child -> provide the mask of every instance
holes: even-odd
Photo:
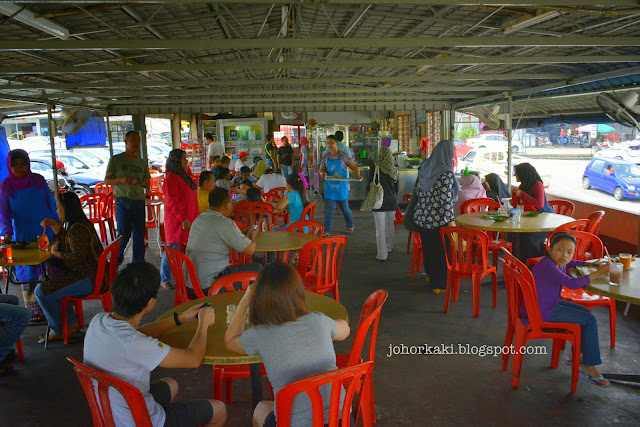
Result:
[[[213,167],[212,166],[211,172],[213,172],[216,178],[216,180],[220,179],[224,174],[225,173],[224,171],[229,169],[230,160],[228,157],[224,156],[222,157],[221,157],[218,165]]]
[[[241,201],[245,198],[247,190],[251,188],[253,188],[253,183],[251,180],[247,179],[241,182],[238,187],[232,187],[231,186],[230,191],[235,194],[234,199],[236,201]]]
[[[209,209],[209,194],[216,186],[216,182],[215,177],[213,173],[209,171],[204,171],[200,173],[199,182],[199,188],[197,191],[198,205],[200,213],[202,213]]]
[[[129,264],[117,274],[112,285],[113,311],[109,313],[98,313],[92,319],[84,339],[84,364],[135,386],[142,394],[153,425],[197,425],[222,426],[226,419],[226,407],[221,401],[204,399],[185,402],[172,402],[178,390],[178,382],[169,377],[150,383],[150,372],[159,366],[165,368],[196,368],[201,365],[207,345],[207,330],[216,322],[213,308],[197,304],[179,314],[142,326],[140,322],[143,316],[154,309],[160,284],[160,275],[158,269],[143,260]],[[198,323],[195,334],[187,349],[170,347],[156,338],[184,323]],[[116,425],[133,425],[132,413],[120,393],[110,393],[110,405]]]
[[[216,180],[215,185],[218,188],[222,188],[226,190],[229,190],[231,186],[231,172],[227,169],[220,169],[218,170],[220,177],[220,178]]]
[[[242,354],[259,355],[273,387],[274,397],[286,385],[304,378],[336,370],[336,357],[332,341],[342,341],[350,334],[349,324],[343,320],[334,320],[321,313],[308,311],[305,299],[305,290],[302,279],[296,270],[286,264],[275,262],[266,265],[259,274],[254,284],[249,287],[237,307],[237,311],[225,334],[225,346],[231,351]],[[253,412],[253,426],[276,426],[276,415],[273,401],[261,401]],[[296,398],[292,408],[291,425],[312,425],[310,400]],[[322,390],[325,409],[325,423],[328,423],[329,390]],[[245,331],[245,315],[249,310],[249,320],[254,326]],[[344,391],[341,400],[341,407],[344,395]]]
[[[264,202],[264,200],[259,189],[255,187],[252,187],[247,189],[246,193],[246,197],[241,201],[243,202]]]
[[[212,171],[214,167],[215,167],[219,166],[221,157],[218,155],[216,155],[212,157],[212,161],[210,171]]]
[[[304,207],[309,203],[305,193],[304,184],[297,174],[289,174],[286,179],[286,190],[285,197],[278,201],[275,208],[281,211],[285,210],[289,211],[290,222],[284,226],[285,228],[294,222],[300,221]]]
[[[232,186],[240,186],[241,182],[246,180],[250,180],[253,184],[253,182],[257,182],[257,180],[251,173],[251,169],[247,166],[243,166],[240,170],[240,174],[237,175],[233,178],[232,182]]]
[[[566,269],[585,264],[585,262],[572,260],[573,255],[576,248],[576,238],[568,232],[561,232],[553,235],[551,239],[548,254],[537,263],[532,271],[535,279],[540,310],[543,320],[549,322],[563,322],[576,323],[581,326],[581,351],[583,358],[580,373],[582,379],[600,387],[607,387],[611,384],[596,370],[596,365],[601,364],[598,338],[597,321],[588,308],[577,304],[559,299],[561,291],[563,286],[572,289],[578,289],[588,284],[593,280],[608,272],[609,268],[607,264],[600,266],[597,271],[587,276],[572,278],[566,274]],[[527,318],[523,307],[520,314],[521,318]]]

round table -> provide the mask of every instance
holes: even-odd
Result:
[[[37,242],[30,242],[23,248],[17,248],[12,245],[12,260],[3,259],[5,258],[0,259],[0,267],[7,268],[10,270],[7,279],[5,293],[8,294],[8,287],[10,281],[16,284],[22,284],[18,282],[12,281],[12,268],[16,266],[22,266],[39,265],[51,258],[52,256],[50,251],[41,251],[38,246]]]
[[[631,262],[631,269],[623,272],[620,286],[613,286],[609,285],[609,276],[605,275],[598,278],[585,287],[585,289],[595,294],[606,296],[615,300],[625,302],[636,305],[640,305],[640,261]],[[640,375],[618,374],[603,374],[607,379],[612,380],[640,383]]]
[[[205,297],[173,308],[160,316],[158,320],[171,316],[176,312],[181,312],[194,305],[209,302],[213,307],[216,313],[216,323],[208,329],[207,345],[203,362],[204,364],[219,365],[231,365],[250,364],[252,391],[254,406],[262,400],[262,393],[260,367],[261,360],[259,356],[242,355],[228,350],[224,343],[224,336],[227,330],[226,315],[226,305],[231,304],[238,304],[246,291],[236,291]],[[333,319],[342,319],[348,321],[348,316],[346,308],[334,299],[316,293],[306,292],[306,304],[310,312],[316,311],[321,312]],[[187,349],[197,329],[197,321],[176,328],[161,336],[159,340],[170,346]],[[252,327],[246,324],[245,328]]]
[[[312,234],[297,232],[273,231],[267,232],[258,232],[256,239],[256,252],[275,252],[301,249],[305,245],[310,242],[317,240],[319,238]]]

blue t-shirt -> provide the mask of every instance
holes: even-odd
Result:
[[[294,190],[285,194],[285,196],[289,199],[288,212],[289,210],[290,221],[287,226],[294,222],[300,221],[302,213],[304,206],[299,192]]]

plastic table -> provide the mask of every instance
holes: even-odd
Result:
[[[12,271],[14,266],[21,266],[40,265],[44,262],[52,257],[51,252],[49,251],[41,251],[38,247],[37,242],[30,242],[23,248],[17,248],[12,245],[12,260],[3,259],[5,258],[0,259],[0,267],[9,269],[8,275],[6,283],[5,293],[8,294],[8,290],[9,282],[12,282],[16,284],[22,284],[12,280]]]
[[[274,252],[294,250],[300,249],[308,243],[319,239],[315,235],[297,232],[273,231],[268,232],[258,232],[256,239],[256,252]]]

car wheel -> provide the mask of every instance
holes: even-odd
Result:
[[[87,195],[92,193],[91,189],[89,186],[80,184],[76,184],[74,190],[73,190],[76,195],[80,198],[83,196]]]
[[[516,146],[512,146],[511,152],[513,153],[517,153],[519,152],[519,148]]]
[[[582,184],[583,188],[585,189],[589,189],[591,188],[590,183],[590,179],[587,177],[583,177]]]
[[[621,160],[622,160],[624,159],[620,156],[616,156],[615,158]]]
[[[614,191],[614,198],[618,201],[619,201],[623,200],[624,196],[624,195],[623,191],[621,187],[616,187],[616,189]]]
[[[485,148],[487,147],[485,145],[481,145],[477,148],[482,148],[480,149]]]

